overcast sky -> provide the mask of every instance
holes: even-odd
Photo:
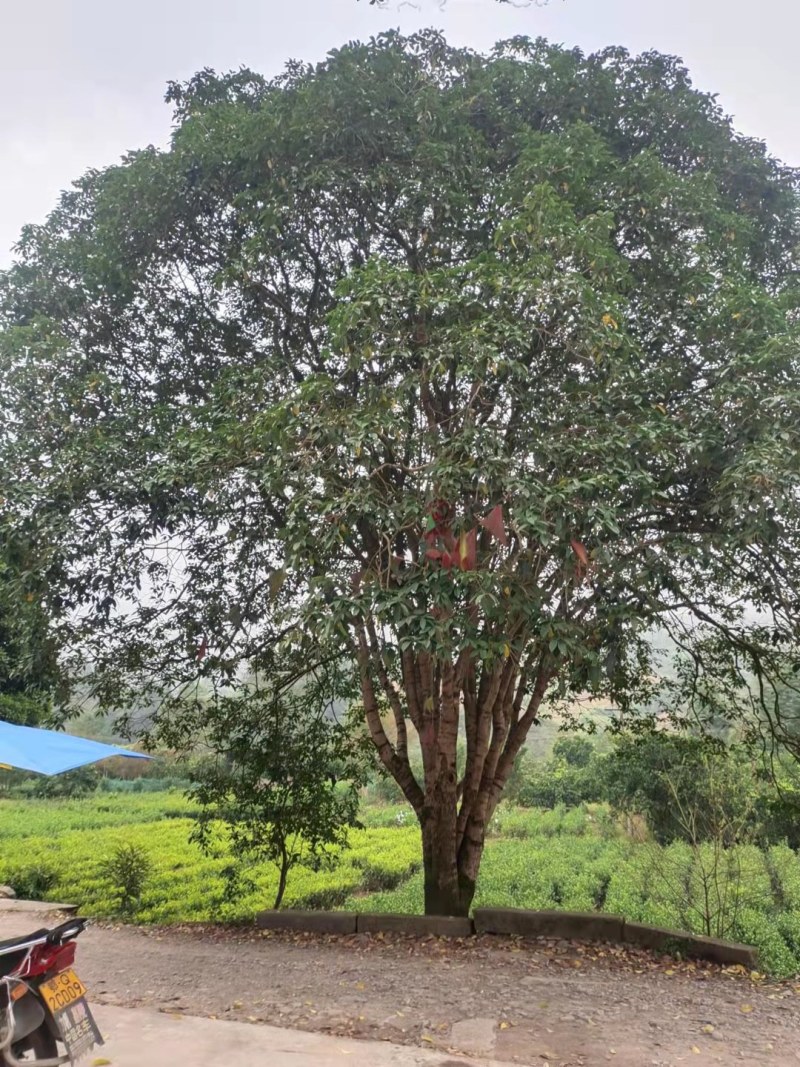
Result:
[[[800,124],[796,115],[800,96],[800,0],[552,0],[546,7],[500,5],[491,0],[416,0],[414,5],[393,0],[381,10],[363,0],[135,0],[0,0],[0,267],[10,262],[9,250],[24,223],[43,220],[61,190],[88,168],[111,164],[127,149],[166,142],[171,114],[162,99],[167,80],[185,78],[206,65],[221,71],[245,65],[266,74],[276,73],[288,58],[319,60],[329,49],[397,25],[405,31],[432,24],[444,30],[451,42],[485,49],[502,37],[524,33],[591,50],[610,44],[623,44],[635,52],[654,48],[684,57],[699,88],[716,92],[741,131],[764,139],[775,156],[800,166]]]

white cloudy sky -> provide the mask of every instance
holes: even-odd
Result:
[[[774,155],[800,166],[800,130],[796,106],[800,95],[800,0],[552,0],[546,7],[498,5],[492,0],[415,0],[414,5],[393,0],[381,11],[365,0],[123,0],[0,0],[0,266],[9,264],[11,247],[24,223],[43,220],[60,190],[87,168],[112,163],[127,149],[166,140],[170,113],[162,98],[167,80],[185,78],[204,66],[224,70],[245,65],[271,75],[290,57],[315,60],[342,43],[398,25],[405,30],[432,24],[444,30],[453,43],[485,48],[499,38],[525,33],[592,50],[608,44],[623,44],[635,52],[653,48],[683,56],[700,88],[716,92],[743,132],[765,139]]]

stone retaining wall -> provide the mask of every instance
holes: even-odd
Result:
[[[501,934],[515,936],[586,940],[602,940],[618,943],[624,941],[623,932],[625,921],[622,917],[598,912],[585,913],[553,910],[535,911],[502,908],[494,909],[480,909],[475,909],[474,918],[477,933]]]
[[[342,912],[278,910],[268,910],[257,914],[255,921],[258,927],[264,929],[299,931],[318,933],[351,935],[356,933],[356,913]]]
[[[757,967],[757,949],[751,946],[724,941],[700,935],[696,935],[626,921],[624,928],[624,941],[654,951],[706,959],[722,964],[740,964],[754,971]]]
[[[395,933],[413,936],[429,936],[463,938],[480,934],[573,940],[604,941],[619,944],[629,944],[659,952],[708,959],[721,964],[738,964],[754,970],[757,966],[757,951],[754,947],[627,921],[622,917],[597,912],[540,911],[500,908],[477,908],[473,919],[465,918],[375,913],[323,911],[263,911],[256,916],[256,925],[263,929],[302,931],[313,933],[345,935],[387,933]]]
[[[385,913],[365,914],[357,914],[356,929],[358,933],[379,933],[390,932],[418,936],[430,936],[460,938],[473,936],[475,932],[473,920],[469,918],[411,915]]]

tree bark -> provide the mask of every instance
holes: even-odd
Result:
[[[453,830],[451,813],[441,809],[429,813],[422,827],[424,875],[424,902],[426,915],[455,916],[468,916],[475,891],[475,880],[470,878],[460,869]]]
[[[280,908],[285,892],[290,864],[289,857],[285,848],[281,849],[281,857],[279,881],[274,907],[274,911]]]
[[[471,654],[462,652],[457,659],[434,659],[427,653],[404,650],[401,660],[402,688],[395,688],[384,661],[375,629],[369,624],[360,632],[357,648],[366,721],[380,760],[401,788],[418,817],[422,831],[425,913],[431,915],[467,916],[471,908],[488,828],[515,759],[535,718],[554,668],[543,655],[530,673],[511,657],[478,672]],[[418,782],[408,758],[406,718],[412,723],[419,737],[424,780]],[[394,716],[398,736],[393,744],[384,730],[377,695],[382,690]],[[459,726],[463,713],[468,757],[459,782],[458,754]],[[522,707],[526,689],[530,695],[526,707]]]

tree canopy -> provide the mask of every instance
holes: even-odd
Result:
[[[145,149],[77,181],[44,225],[24,231],[17,264],[0,281],[2,459],[12,477],[2,509],[44,557],[42,594],[59,617],[78,672],[91,665],[95,696],[117,708],[148,687],[169,691],[198,672],[217,684],[234,684],[245,663],[288,687],[321,664],[335,665],[338,691],[357,695],[380,760],[400,785],[423,826],[427,909],[459,913],[470,905],[488,821],[543,702],[588,692],[615,700],[625,715],[646,701],[698,718],[740,714],[754,700],[773,734],[786,732],[774,693],[794,679],[799,592],[798,175],[770,157],[761,143],[737,135],[712,97],[697,92],[677,59],[610,48],[592,56],[523,38],[501,43],[488,56],[456,48],[431,31],[347,45],[315,67],[294,63],[272,81],[244,69],[221,77],[207,70],[168,90],[175,126],[168,150]],[[656,624],[671,634],[686,656],[676,678],[662,684],[647,633]],[[417,737],[424,774],[413,774],[408,750]],[[467,738],[465,766],[456,760],[459,731]]]
[[[55,648],[50,636],[47,616],[35,591],[38,585],[25,570],[27,554],[8,536],[0,540],[0,719],[24,725],[35,725],[50,711],[57,675]]]

